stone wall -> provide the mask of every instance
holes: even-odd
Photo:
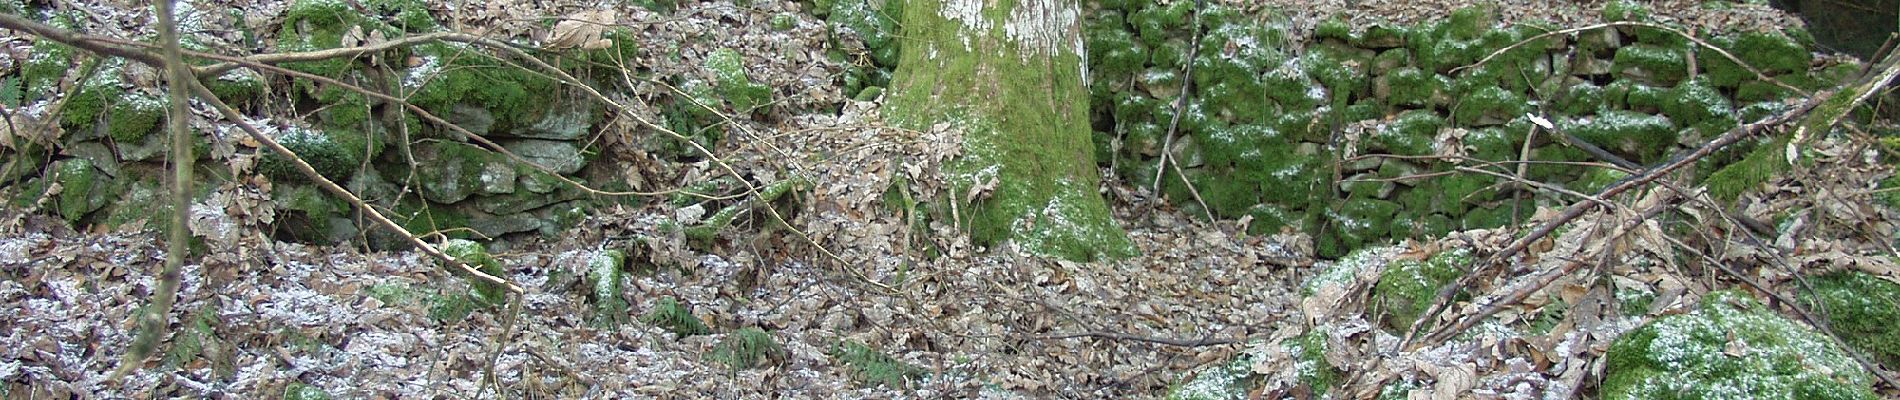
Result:
[[[1583,192],[1595,191],[1628,174],[1613,169],[1572,163],[1652,165],[1738,125],[1784,110],[1792,92],[1683,37],[1650,27],[1624,26],[1537,38],[1541,34],[1566,27],[1535,24],[1502,25],[1484,8],[1459,9],[1441,21],[1413,26],[1350,26],[1337,20],[1320,23],[1310,35],[1297,35],[1282,23],[1211,4],[1192,19],[1194,3],[1106,2],[1092,11],[1088,32],[1098,159],[1128,183],[1146,187],[1158,176],[1170,202],[1199,216],[1202,202],[1218,219],[1250,219],[1249,231],[1258,234],[1290,229],[1313,234],[1322,256],[1335,257],[1360,246],[1405,238],[1437,236],[1453,230],[1495,227],[1527,218],[1538,205],[1566,204],[1577,199],[1528,190],[1496,177],[1457,170],[1461,166],[1516,176],[1520,159],[1533,161],[1522,169],[1525,178]],[[1816,68],[1808,35],[1797,30],[1765,32],[1704,32],[1699,35],[1777,81],[1806,90],[1826,87],[1859,68],[1851,63]],[[1717,173],[1749,152],[1751,145],[1722,153],[1697,170],[1719,197],[1729,198],[1759,182],[1756,173]],[[1649,21],[1647,10],[1633,3],[1612,3],[1603,10],[1610,21]],[[1174,154],[1201,201],[1172,169],[1158,174],[1160,154],[1172,135]],[[1613,158],[1595,155],[1539,126],[1538,117],[1583,143],[1605,149]]]

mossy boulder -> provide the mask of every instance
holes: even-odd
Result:
[[[421,195],[431,201],[444,204],[453,204],[478,193],[503,193],[511,191],[517,178],[515,167],[502,156],[471,144],[436,141],[415,145],[415,155],[421,167],[416,172],[422,184]]]
[[[723,48],[712,52],[702,65],[715,76],[715,86],[720,95],[734,111],[744,115],[767,107],[772,97],[772,92],[769,86],[752,82],[747,74],[743,56],[730,48]]]
[[[1400,259],[1392,261],[1383,272],[1373,290],[1373,311],[1384,321],[1386,326],[1399,331],[1407,330],[1434,301],[1440,288],[1462,276],[1470,267],[1474,260],[1468,250],[1456,249],[1441,252],[1425,260],[1409,259]]]
[[[1900,284],[1858,271],[1842,271],[1811,278],[1814,291],[1803,298],[1811,309],[1825,309],[1830,326],[1847,344],[1868,354],[1874,360],[1890,368],[1900,367],[1900,330],[1894,329],[1893,323],[1900,320]]]
[[[463,262],[470,267],[489,275],[506,279],[500,261],[493,258],[481,244],[468,240],[452,239],[441,246],[441,252]],[[506,301],[507,289],[497,283],[481,279],[458,268],[447,267],[455,274],[468,280],[471,286],[470,297],[485,306],[500,305]]]
[[[1166,398],[1172,400],[1211,400],[1244,399],[1260,394],[1261,385],[1270,379],[1279,384],[1296,387],[1284,387],[1279,389],[1309,393],[1315,398],[1326,398],[1326,394],[1341,377],[1341,373],[1325,359],[1326,335],[1323,330],[1314,330],[1276,343],[1260,346],[1250,346],[1232,359],[1194,372],[1192,379],[1178,384],[1170,390]],[[1255,369],[1255,365],[1267,360],[1278,361],[1290,361],[1293,366],[1293,371],[1261,373]]]
[[[1713,37],[1710,42],[1768,77],[1790,74],[1803,73],[1809,68],[1813,55],[1807,48],[1794,39],[1781,32],[1751,32]],[[1699,48],[1698,58],[1713,85],[1726,88],[1734,88],[1745,82],[1759,81],[1757,75],[1712,49]]]
[[[1632,79],[1664,86],[1673,85],[1688,75],[1688,58],[1683,49],[1646,44],[1637,44],[1618,48],[1612,61],[1612,72],[1622,79]]]
[[[831,31],[831,40],[836,48],[851,49],[867,56],[878,65],[889,68],[896,65],[899,46],[897,21],[891,16],[897,11],[888,0],[832,0],[825,19]]]
[[[380,150],[380,144],[371,142],[365,135],[346,129],[334,129],[320,130],[291,126],[275,139],[282,145],[300,157],[322,176],[335,182],[345,182],[358,170],[363,167],[362,162]],[[299,172],[289,160],[273,152],[269,152],[258,162],[258,171],[275,180],[289,182],[308,182],[308,177]]]
[[[116,197],[113,188],[111,178],[99,172],[92,161],[82,158],[74,158],[55,162],[52,169],[56,175],[52,179],[60,185],[61,189],[56,200],[56,212],[69,223],[75,223],[93,211],[102,208]]]
[[[1696,312],[1659,318],[1616,339],[1605,354],[1608,364],[1601,397],[1608,400],[1678,398],[1773,399],[1875,399],[1871,378],[1856,362],[1817,331],[1774,313],[1746,294],[1734,291],[1723,291],[1707,294]]]

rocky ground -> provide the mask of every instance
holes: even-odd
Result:
[[[237,221],[235,238],[208,241],[205,255],[186,268],[168,352],[122,382],[103,381],[119,361],[165,254],[151,231],[83,232],[19,209],[0,213],[0,398],[306,398],[321,393],[333,398],[1137,398],[1162,396],[1208,367],[1328,325],[1342,394],[1375,396],[1387,382],[1419,382],[1412,398],[1559,398],[1592,393],[1609,339],[1655,316],[1682,313],[1695,295],[1736,284],[1670,243],[1658,223],[1615,227],[1669,192],[1657,189],[1571,229],[1623,233],[1571,235],[1536,246],[1514,274],[1500,271],[1476,284],[1488,299],[1572,256],[1617,253],[1610,276],[1640,282],[1668,295],[1648,312],[1575,311],[1541,335],[1503,334],[1398,351],[1397,338],[1365,318],[1364,283],[1329,290],[1307,284],[1315,276],[1352,267],[1310,258],[1311,245],[1299,235],[1249,236],[1233,221],[1205,223],[1160,204],[1141,188],[1111,183],[1104,191],[1142,255],[1114,262],[1074,263],[1025,257],[1010,248],[977,248],[952,225],[908,229],[914,219],[885,196],[895,181],[920,201],[944,194],[937,168],[957,151],[955,130],[909,131],[881,127],[875,103],[849,102],[829,78],[839,67],[821,56],[823,26],[804,13],[790,32],[764,33],[764,20],[800,4],[758,0],[743,8],[723,1],[685,4],[670,16],[622,6],[607,20],[641,27],[645,48],[701,58],[711,46],[738,48],[757,64],[754,78],[792,94],[788,101],[805,105],[846,102],[839,114],[796,115],[770,123],[738,121],[746,129],[720,150],[721,161],[758,183],[799,175],[812,184],[791,199],[748,211],[716,241],[698,243],[662,226],[667,220],[698,219],[708,210],[657,201],[596,211],[571,232],[490,247],[509,279],[527,290],[516,305],[484,308],[466,301],[469,285],[421,254],[277,242]],[[1810,229],[1767,240],[1803,251],[1798,266],[1858,257],[1893,230],[1889,212],[1871,205],[1868,183],[1892,173],[1862,156],[1865,142],[1843,139],[1815,144],[1825,162],[1781,182],[1746,214],[1794,208],[1815,210]],[[582,4],[450,1],[440,11],[459,26],[505,37],[547,39],[533,17],[570,14]],[[1466,1],[1326,1],[1261,3],[1308,20],[1344,14],[1354,21],[1431,19]],[[1696,0],[1651,2],[1657,13],[1689,26],[1792,26],[1800,23],[1758,4],[1707,12]],[[633,271],[624,292],[630,321],[600,323],[587,277],[596,255],[621,250]],[[1515,231],[1474,231],[1376,251],[1380,259],[1424,258],[1460,247],[1480,255],[1499,250]],[[1533,0],[1501,5],[1503,18],[1546,18],[1571,27],[1598,22],[1601,2]],[[721,347],[747,327],[761,328],[784,347],[753,368],[730,368]],[[725,173],[720,164],[658,165],[630,155],[629,171],[669,171],[635,186],[658,191]],[[671,301],[686,305],[711,333],[683,336],[637,319]],[[114,17],[127,37],[145,28],[136,8],[104,1],[78,5]],[[1585,278],[1563,278],[1553,285],[1566,305],[1601,296]],[[1498,326],[1536,319],[1551,300],[1536,299],[1500,314]],[[1299,370],[1295,357],[1280,355],[1248,366],[1263,375]],[[285,5],[264,0],[236,5],[246,17],[267,21]],[[1737,245],[1711,258],[1767,259],[1756,247]],[[1750,277],[1778,288],[1794,278],[1765,268]],[[1303,399],[1296,383],[1253,394]],[[868,362],[851,344],[862,344],[899,362]],[[652,70],[689,69],[701,63],[651,61]],[[1717,214],[1723,207],[1683,206]]]

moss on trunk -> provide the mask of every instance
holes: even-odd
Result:
[[[1091,144],[1079,8],[1075,0],[912,0],[901,3],[900,20],[905,30],[886,115],[899,125],[921,129],[946,121],[965,130],[964,154],[949,170],[956,190],[954,201],[963,201],[970,187],[995,184],[988,196],[960,208],[972,211],[961,217],[979,243],[994,244],[1010,239],[1030,252],[1078,260],[1125,257],[1135,253],[1124,232],[1116,225],[1097,191],[1099,180]]]

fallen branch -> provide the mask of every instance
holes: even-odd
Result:
[[[1607,200],[1633,189],[1644,186],[1664,176],[1691,165],[1715,152],[1767,129],[1778,126],[1805,115],[1831,96],[1832,92],[1824,92],[1810,98],[1799,107],[1763,120],[1738,126],[1693,151],[1614,184],[1597,194],[1595,198]],[[1489,268],[1503,265],[1537,241],[1551,234],[1558,228],[1596,208],[1600,204],[1592,201],[1580,201],[1571,204],[1557,217],[1540,225],[1525,236],[1518,239],[1498,253],[1490,257],[1485,264],[1460,278],[1457,284],[1448,285],[1440,290],[1432,307],[1420,316],[1421,320],[1429,319],[1445,310],[1458,289],[1469,286]],[[1401,347],[1410,346],[1422,324],[1414,324],[1404,337]]]

